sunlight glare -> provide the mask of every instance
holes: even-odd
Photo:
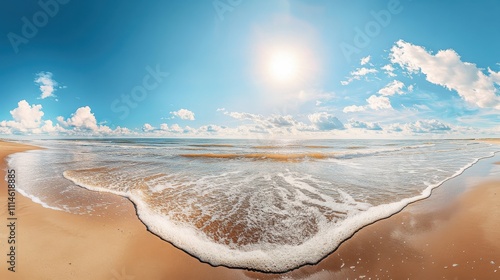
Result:
[[[273,54],[272,55],[269,62],[269,74],[271,75],[272,79],[278,82],[285,82],[290,81],[297,76],[299,64],[296,55],[290,52],[284,51],[280,51]]]

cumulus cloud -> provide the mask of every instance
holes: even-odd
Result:
[[[193,112],[186,109],[180,109],[180,110],[172,112],[169,113],[172,114],[172,115],[178,117],[183,120],[195,120],[195,115]]]
[[[77,109],[70,117],[65,120],[62,116],[57,117],[57,120],[61,126],[67,128],[66,132],[70,135],[103,135],[107,136],[128,135],[133,133],[130,129],[118,126],[114,130],[108,126],[98,124],[97,120],[94,114],[89,106],[85,106]]]
[[[368,103],[368,107],[374,110],[392,109],[392,106],[388,97],[384,96],[380,96],[372,95],[366,100]]]
[[[278,115],[272,115],[268,120],[270,123],[277,127],[288,127],[292,126],[296,124],[296,120],[290,115],[284,115],[286,116]]]
[[[320,113],[316,113],[308,115],[308,118],[313,125],[319,130],[333,130],[338,129],[336,130],[344,129],[344,126],[337,117],[326,112],[318,112]]]
[[[225,114],[231,117],[240,120],[250,121],[254,124],[250,125],[251,126],[246,125],[240,128],[246,132],[265,133],[295,133],[299,131],[310,131],[315,130],[315,128],[300,121],[296,120],[293,116],[289,115],[279,115],[275,114],[267,117],[260,115],[242,112],[225,112]]]
[[[41,105],[30,105],[26,100],[22,100],[18,102],[18,107],[10,111],[13,120],[5,121],[0,121],[0,133],[7,134],[19,133],[34,134],[46,133],[65,132],[64,128],[63,128],[58,125],[54,126],[52,120],[47,120],[43,121],[42,118],[44,115]]]
[[[419,120],[414,122],[403,124],[397,124],[399,123],[389,125],[386,130],[397,132],[405,132],[411,134],[434,133],[446,133],[453,130],[451,126],[440,121],[435,119],[429,120]]]
[[[160,124],[160,128],[157,128],[148,123],[146,123],[142,126],[142,130],[145,134],[149,135],[162,136],[166,136],[179,134],[196,133],[196,130],[191,128],[187,126],[183,128],[180,125],[176,124],[169,125],[165,123]]]
[[[42,110],[42,105],[34,105],[30,106],[30,104],[25,100],[21,100],[23,101],[18,102],[18,107],[11,111],[10,113],[15,121],[10,124],[20,130],[32,129],[39,127],[44,113]]]
[[[263,119],[263,116],[249,113],[241,112],[225,112],[225,114],[233,118],[241,120],[251,120],[258,121]]]
[[[389,76],[389,77],[393,77],[398,76],[394,73],[395,69],[391,64],[388,64],[380,68],[383,70],[384,70],[385,74]]]
[[[359,121],[351,119],[348,123],[347,126],[349,128],[354,128],[370,130],[374,130],[378,131],[382,130],[382,128],[378,123],[368,122]]]
[[[388,84],[383,88],[378,91],[378,93],[384,96],[391,96],[395,94],[400,94],[400,95],[404,94],[403,90],[404,85],[401,81],[395,80]]]
[[[77,109],[75,113],[69,118],[65,121],[60,117],[57,119],[65,126],[69,126],[73,127],[78,130],[87,130],[95,132],[99,131],[99,127],[97,121],[89,106],[84,106],[86,107],[81,107]]]
[[[206,126],[201,126],[198,130],[199,133],[208,133],[210,134],[215,133],[219,133],[226,128],[226,127],[215,125],[204,125]]]
[[[363,77],[369,74],[373,74],[379,72],[375,69],[373,68],[369,68],[364,67],[360,68],[359,68],[349,74],[352,75],[346,80],[341,82],[342,85],[347,85],[354,81],[355,80],[360,80],[362,76]]]
[[[365,106],[364,106],[350,105],[352,106],[348,106],[343,109],[344,114],[345,113],[349,113],[365,111],[366,110]]]
[[[369,54],[367,57],[363,57],[360,62],[361,65],[364,65],[370,62],[371,58],[371,57]]]
[[[172,125],[171,125],[169,130],[170,132],[179,133],[183,132],[182,126],[181,128],[178,124],[174,124]]]
[[[151,125],[149,123],[145,123],[142,128],[143,131],[146,132],[150,132],[156,129]]]
[[[90,106],[78,108],[76,112],[69,118],[65,120],[62,116],[56,118],[58,122],[56,125],[52,120],[43,120],[44,113],[41,105],[31,105],[25,100],[20,100],[16,108],[10,111],[13,120],[5,120],[0,122],[0,134],[39,134],[62,135],[129,135],[133,132],[127,128],[117,127],[114,130],[107,126],[97,124],[97,120],[91,111]]]
[[[5,132],[11,132],[15,131],[20,132],[32,132],[32,130],[40,127],[42,118],[44,114],[41,105],[30,105],[26,100],[18,101],[18,107],[10,111],[13,120],[0,122],[0,127],[2,127]]]
[[[472,63],[462,61],[460,56],[452,49],[438,51],[435,55],[422,47],[400,40],[391,49],[390,59],[393,64],[397,64],[411,73],[423,73],[428,81],[434,84],[442,86],[450,90],[456,91],[461,98],[467,102],[481,108],[494,108],[500,110],[500,98],[494,84],[498,83],[497,74],[490,70],[488,75]]]
[[[393,109],[393,108],[388,97],[384,96],[371,95],[367,100],[366,98],[367,104],[368,105],[362,106],[353,105],[345,107],[344,106],[343,112],[346,113],[352,113],[365,111],[368,109],[376,110]]]
[[[43,99],[50,97],[57,97],[53,94],[58,84],[53,78],[52,79],[53,75],[51,72],[39,72],[38,74],[37,72],[34,82],[39,85],[39,87],[42,93],[41,94],[40,98]]]
[[[160,125],[160,130],[164,131],[168,131],[169,129],[168,124],[163,123],[163,124]]]

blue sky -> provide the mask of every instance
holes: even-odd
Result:
[[[313,138],[435,138],[500,136],[500,40],[498,34],[500,3],[492,0],[470,1],[387,0],[373,1],[263,1],[236,0],[196,1],[122,1],[20,0],[4,4],[1,14],[0,75],[0,136],[55,137],[93,136],[98,137],[226,137]]]

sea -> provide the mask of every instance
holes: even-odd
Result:
[[[491,157],[500,150],[498,146],[469,140],[294,140],[156,139],[97,139],[31,140],[26,143],[46,148],[11,155],[8,159],[8,167],[16,170],[19,192],[45,207],[82,215],[91,215],[95,209],[109,202],[89,198],[91,193],[104,192],[126,197],[134,203],[138,218],[147,226],[148,230],[201,260],[216,266],[221,265],[268,272],[282,272],[307,264],[314,264],[332,252],[345,240],[362,227],[396,213],[409,204],[430,196],[432,190],[447,180],[460,174],[483,158]]]

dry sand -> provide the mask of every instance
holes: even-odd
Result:
[[[146,227],[137,219],[133,205],[127,199],[107,194],[101,194],[116,206],[102,211],[99,215],[77,215],[45,208],[18,194],[16,198],[17,225],[16,230],[16,273],[8,272],[7,267],[6,227],[7,191],[6,183],[2,180],[0,187],[0,279],[104,279],[108,280],[141,279],[350,279],[500,279],[500,199],[500,180],[494,177],[495,181],[489,181],[473,187],[464,188],[464,193],[454,194],[444,186],[435,190],[434,194],[428,199],[412,204],[396,215],[363,228],[317,265],[308,265],[284,274],[267,274],[223,267],[213,267],[199,261],[147,231]],[[23,145],[0,142],[0,177],[4,177],[5,163],[3,159],[7,154],[33,148]],[[448,185],[457,184],[450,180]]]

